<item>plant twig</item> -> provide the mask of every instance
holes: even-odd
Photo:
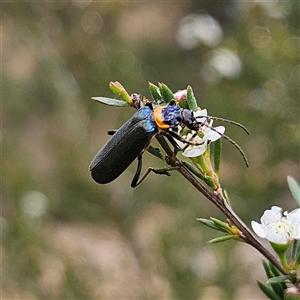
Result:
[[[167,154],[166,161],[169,165],[173,166],[179,166],[178,172],[183,176],[199,191],[210,201],[218,207],[235,225],[239,229],[240,233],[240,237],[247,243],[258,250],[261,254],[269,260],[281,273],[286,275],[287,273],[283,268],[280,263],[275,256],[271,253],[259,242],[248,228],[244,223],[235,213],[220,193],[215,193],[200,182],[179,160],[175,157],[173,152],[164,138],[160,134],[156,137],[158,141],[166,153]]]

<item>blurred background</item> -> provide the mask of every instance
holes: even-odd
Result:
[[[109,81],[120,81],[130,93],[136,92],[149,97],[148,82],[165,82],[174,92],[191,85],[201,108],[207,108],[210,115],[231,119],[243,123],[251,132],[250,137],[234,126],[226,125],[226,133],[242,146],[251,164],[247,169],[237,150],[225,140],[221,172],[221,184],[228,192],[234,209],[248,225],[252,219],[258,221],[264,210],[276,204],[290,211],[296,207],[287,185],[286,178],[289,174],[299,180],[299,23],[299,1],[190,1],[125,2],[113,1],[34,1],[2,3],[2,129],[3,135],[2,156],[2,299],[265,299],[256,285],[256,279],[266,281],[258,252],[249,246],[231,241],[210,246],[206,242],[220,234],[196,222],[196,217],[225,219],[223,215],[176,172],[170,177],[152,174],[136,189],[129,187],[136,168],[135,162],[115,181],[106,185],[98,185],[90,177],[88,167],[95,154],[109,138],[107,131],[120,126],[134,113],[134,109],[108,107],[91,100],[92,96],[114,97],[108,86]],[[163,163],[146,152],[143,166],[163,167]]]

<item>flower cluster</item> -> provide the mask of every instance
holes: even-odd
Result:
[[[268,240],[273,243],[280,244],[286,244],[291,242],[295,239],[300,239],[300,208],[296,209],[289,213],[285,212],[283,213],[281,208],[277,206],[272,206],[271,210],[266,210],[261,218],[261,224],[252,220],[251,224],[253,229],[256,234],[262,238],[266,238]]]

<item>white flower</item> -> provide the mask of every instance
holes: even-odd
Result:
[[[259,236],[267,239],[271,242],[279,244],[285,244],[289,243],[294,239],[300,239],[300,208],[296,209],[289,213],[286,212],[282,213],[282,209],[277,206],[273,206],[270,210],[266,210],[261,218],[261,224],[254,221],[250,222],[255,233]]]
[[[190,133],[186,136],[183,136],[183,138],[194,143],[196,143],[199,145],[190,145],[184,150],[183,155],[187,157],[196,157],[201,155],[205,152],[207,145],[207,139],[200,138],[197,134],[194,138],[192,138],[194,133]]]
[[[225,131],[225,126],[220,126],[212,128],[213,120],[207,121],[207,110],[203,109],[198,111],[193,114],[197,119],[197,121],[201,124],[201,128],[199,132],[195,136],[195,131],[190,133],[186,136],[183,136],[183,138],[198,145],[190,145],[184,150],[183,155],[187,157],[196,157],[201,155],[206,151],[207,145],[209,141],[213,142],[220,138]],[[180,143],[181,146],[186,146],[182,143]]]

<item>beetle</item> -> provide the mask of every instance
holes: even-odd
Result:
[[[160,171],[153,168],[149,168],[143,177],[139,180],[142,164],[142,154],[150,144],[153,138],[159,134],[164,134],[174,147],[178,148],[178,144],[173,139],[178,140],[186,144],[195,144],[184,139],[177,134],[176,130],[181,123],[192,130],[198,131],[200,127],[199,123],[191,110],[181,108],[177,106],[175,101],[171,101],[167,106],[159,105],[154,108],[150,102],[140,108],[136,113],[117,130],[103,147],[99,151],[91,162],[90,167],[91,176],[97,183],[104,184],[111,182],[124,172],[127,167],[138,157],[138,165],[137,170],[131,184],[132,187],[135,187],[142,182],[145,177],[152,171],[156,173],[169,175],[168,171]]]

